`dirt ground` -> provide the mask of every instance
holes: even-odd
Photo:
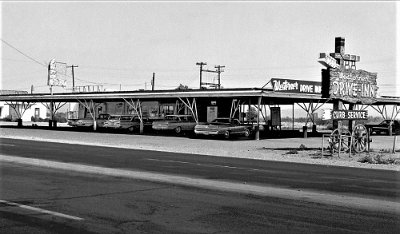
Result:
[[[263,160],[284,161],[290,162],[354,167],[393,170],[400,171],[400,136],[372,136],[371,149],[371,153],[351,154],[332,155],[326,149],[323,155],[321,149],[323,141],[321,137],[250,140],[241,138],[229,140],[210,138],[206,138],[196,139],[185,136],[171,136],[165,135],[161,136],[147,135],[125,134],[97,132],[83,132],[39,129],[30,127],[26,128],[6,127],[4,125],[0,129],[0,137],[45,141],[76,144],[82,144],[137,149],[196,154],[210,155],[214,156],[247,158]],[[324,145],[326,148],[328,142],[325,138]],[[395,153],[391,152],[395,143]]]

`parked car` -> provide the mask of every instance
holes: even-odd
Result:
[[[111,114],[99,114],[98,118],[96,119],[97,127],[101,127],[100,128],[104,127],[104,123],[109,119],[110,115]]]
[[[154,121],[152,124],[152,128],[155,130],[173,130],[178,134],[182,132],[183,131],[193,131],[197,123],[195,121],[191,115],[167,115],[164,120],[158,121]]]
[[[77,121],[79,120],[75,119],[69,119],[67,122],[67,123],[69,126],[76,127],[77,125]]]
[[[72,120],[74,119],[68,120],[68,125],[75,127],[93,127],[94,123],[92,118],[91,117],[89,118],[80,119]],[[109,117],[111,115],[107,114],[99,114],[99,115],[96,119],[97,128],[98,127],[103,127],[104,123]]]
[[[78,119],[76,122],[76,127],[93,127],[94,123],[93,125],[93,119],[91,118],[85,118],[83,119]]]
[[[252,125],[245,125],[241,123],[238,119],[222,118],[217,118],[212,121],[208,123],[200,124],[196,125],[194,131],[196,135],[222,135],[227,139],[231,137],[231,135],[242,135],[246,137],[249,137],[251,133]]]
[[[366,127],[371,129],[371,133],[380,134],[382,133],[389,134],[389,127],[391,120],[385,120],[378,124],[367,124]],[[392,134],[400,134],[400,123],[398,120],[394,120],[392,123]]]
[[[133,131],[140,126],[140,122],[138,117],[137,116],[129,115],[111,115],[104,123],[104,128],[119,129],[128,129],[129,131]]]

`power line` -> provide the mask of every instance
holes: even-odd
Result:
[[[45,67],[47,67],[47,65],[38,61],[30,56],[21,51],[20,50],[13,46],[12,45],[1,38],[0,38],[2,42],[15,50],[21,54],[28,58],[36,63],[37,63]]]

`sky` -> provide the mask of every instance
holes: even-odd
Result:
[[[245,2],[238,1],[230,2],[113,2],[1,2],[1,89],[30,91],[32,84],[35,92],[50,92],[47,83],[47,65],[51,59],[75,66],[75,86],[99,85],[108,90],[126,90],[151,89],[150,82],[154,71],[155,75],[155,89],[173,89],[182,84],[194,88],[199,88],[199,67],[196,62],[207,62],[206,69],[213,70],[216,65],[226,66],[220,80],[224,88],[243,88],[262,87],[272,78],[320,81],[322,65],[317,62],[320,53],[333,53],[335,37],[345,37],[347,53],[362,57],[356,68],[378,73],[378,94],[400,97],[400,78],[396,76],[398,62],[396,58],[400,47],[396,46],[399,30],[396,17],[399,6],[394,2]],[[72,88],[72,77],[70,67],[67,71],[67,88],[55,88],[55,92],[65,92]],[[215,73],[208,73],[203,75],[206,82],[216,78]]]

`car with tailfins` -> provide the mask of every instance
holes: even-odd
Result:
[[[204,123],[196,125],[194,131],[196,135],[205,135],[218,136],[216,135],[224,136],[224,138],[228,139],[233,135],[241,135],[247,137],[251,136],[252,130],[252,125],[246,125],[241,123],[238,119],[224,118],[217,118],[212,121],[208,123]]]
[[[113,129],[125,129],[130,131],[134,131],[135,129],[139,128],[140,124],[140,120],[139,120],[138,116],[130,115],[111,115],[104,123],[104,128]]]
[[[78,127],[93,127],[94,123],[93,118],[89,117],[85,118],[79,119],[74,119],[68,120],[68,124],[69,126]],[[103,127],[104,123],[109,117],[111,115],[107,114],[99,114],[99,115],[96,119],[97,128],[98,127]]]
[[[197,123],[191,115],[168,115],[162,120],[154,121],[152,124],[152,129],[158,131],[171,130],[175,131],[175,133],[179,134],[183,131],[193,131]]]

